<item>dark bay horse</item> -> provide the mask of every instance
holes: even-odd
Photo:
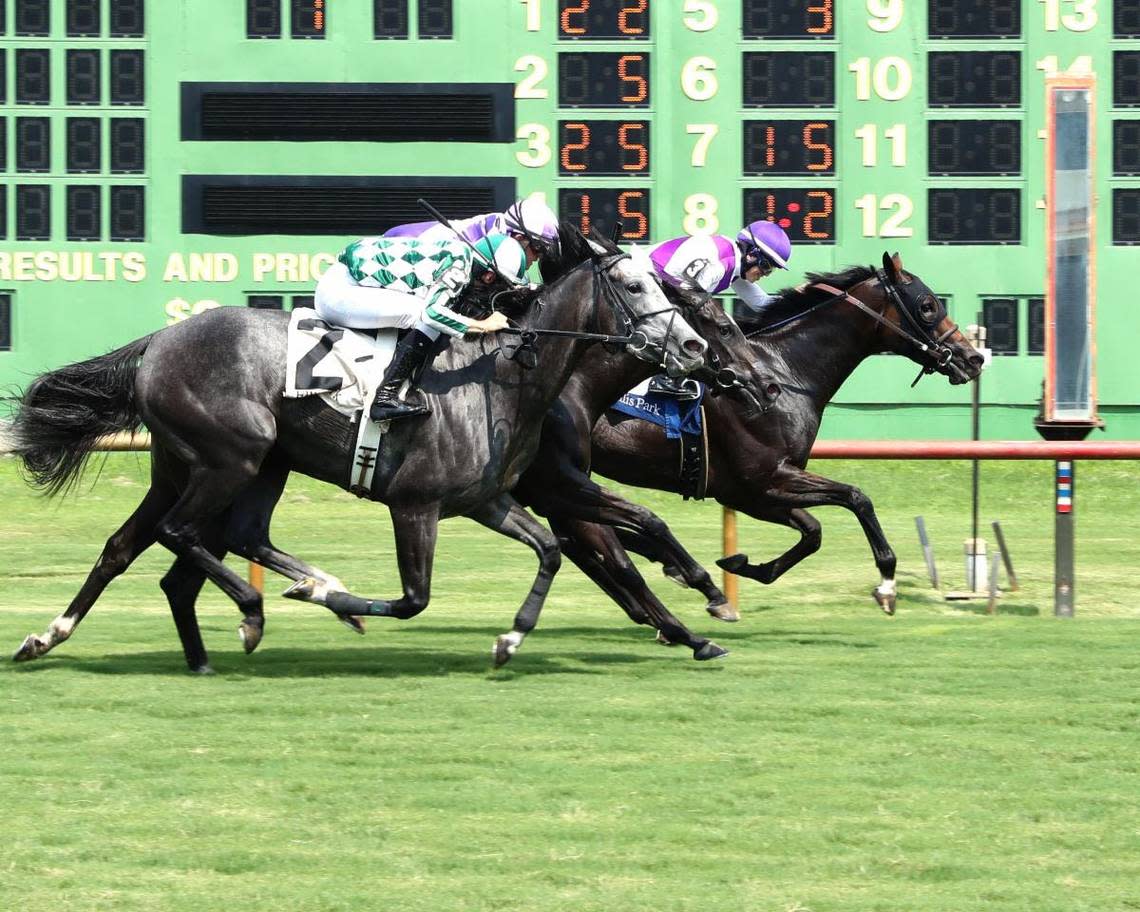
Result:
[[[68,638],[110,581],[156,540],[178,557],[163,581],[191,669],[209,670],[193,604],[206,577],[220,587],[242,610],[241,636],[248,652],[260,642],[264,626],[261,595],[219,560],[227,549],[302,583],[299,595],[344,616],[373,615],[410,618],[427,607],[438,521],[463,514],[534,549],[540,568],[510,632],[496,638],[495,663],[506,663],[535,624],[561,558],[557,539],[508,494],[537,449],[542,419],[590,346],[578,337],[544,339],[542,371],[530,371],[500,356],[495,339],[453,343],[436,357],[421,384],[434,409],[426,418],[394,423],[382,439],[372,496],[391,508],[403,594],[392,600],[367,600],[348,593],[337,579],[271,546],[265,502],[275,503],[291,469],[345,487],[354,437],[350,421],[312,399],[284,400],[287,314],[224,307],[156,332],[107,355],[43,374],[24,393],[12,429],[13,447],[36,485],[53,494],[75,482],[99,436],[145,424],[152,434],[152,484],[139,507],[108,542],[77,596],[43,635],[28,637],[14,658],[34,659]],[[517,294],[518,323],[524,329],[570,333],[590,332],[639,339],[629,350],[680,374],[701,366],[706,346],[666,300],[652,277],[613,247],[535,293]]]
[[[904,270],[898,256],[883,255],[883,268],[854,267],[837,274],[809,276],[807,285],[784,291],[759,334],[751,338],[759,372],[779,386],[781,393],[765,413],[733,397],[712,398],[705,403],[709,442],[708,497],[757,519],[791,527],[800,533],[800,541],[773,560],[756,565],[741,553],[717,561],[724,569],[769,584],[821,546],[821,524],[804,508],[831,505],[843,506],[855,514],[871,546],[882,579],[872,595],[886,613],[894,613],[896,556],[885,539],[869,498],[858,488],[811,473],[805,469],[825,408],[846,379],[865,358],[884,351],[904,355],[929,372],[941,373],[953,384],[967,383],[979,374],[983,360],[949,318],[941,301],[917,276]],[[593,471],[622,483],[680,493],[676,441],[667,440],[663,427],[608,411],[594,426],[591,455]],[[645,523],[645,508],[610,501],[608,517],[623,547],[663,563],[667,577],[702,590],[710,600],[709,613],[727,619],[717,597],[723,598],[703,570],[656,517]],[[656,601],[636,572],[625,571],[629,560],[606,530],[579,521],[571,530],[576,541],[563,541],[564,553],[579,556],[578,564],[632,616],[645,613],[646,606]]]

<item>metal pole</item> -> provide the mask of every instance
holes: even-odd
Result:
[[[1074,613],[1074,584],[1075,580],[1074,541],[1075,521],[1073,513],[1075,474],[1075,461],[1058,461],[1056,465],[1055,530],[1055,608],[1054,613],[1056,617],[1072,617]]]
[[[997,613],[996,609],[999,586],[998,584],[1001,561],[1000,555],[996,553],[991,556],[991,562],[989,570],[989,598],[987,606],[987,613],[993,615]]]
[[[980,463],[975,457],[972,461],[972,510],[971,543],[969,558],[971,573],[976,576],[976,559],[978,551]],[[980,391],[981,373],[974,380],[972,386],[971,419],[971,440],[975,442],[980,439]],[[976,315],[976,337],[980,340],[984,338],[983,327],[983,314],[980,310]],[[975,578],[973,588],[975,592],[981,589],[981,581]]]
[[[923,516],[916,516],[915,520],[931,584],[934,589],[939,589],[939,580],[938,573],[932,548],[926,529]]]
[[[728,556],[738,553],[737,520],[735,510],[726,507],[723,511],[722,528],[722,537],[723,555]],[[722,589],[730,604],[739,611],[738,592],[738,577],[734,574],[724,571]]]
[[[1012,563],[1012,557],[1006,545],[1001,527],[999,522],[995,520],[991,524],[1002,560],[1004,564],[1009,584],[1009,591],[1018,591],[1019,587]]]

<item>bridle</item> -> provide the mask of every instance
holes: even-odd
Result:
[[[600,342],[614,349],[623,348],[635,354],[643,352],[649,347],[649,337],[637,327],[646,320],[664,313],[672,312],[662,345],[660,367],[664,370],[667,349],[679,310],[673,305],[643,314],[635,314],[615,287],[616,283],[609,275],[609,270],[622,260],[631,258],[628,253],[620,252],[592,258],[594,277],[594,290],[593,311],[596,317],[604,301],[611,308],[622,330],[621,334],[545,329],[529,329],[511,326],[501,330],[502,334],[518,335],[521,341],[509,358],[520,361],[524,366],[537,364],[537,350],[534,344],[540,336],[558,337],[591,342]],[[541,307],[543,302],[539,299],[536,303]]]
[[[821,290],[831,296],[799,314],[778,323],[764,327],[751,335],[757,335],[769,332],[801,318],[836,301],[844,301],[851,304],[916,348],[926,361],[911,386],[915,385],[926,375],[933,374],[951,362],[954,350],[945,342],[960,329],[954,322],[944,333],[934,336],[934,321],[920,320],[913,312],[896,285],[883,269],[875,269],[875,276],[865,279],[846,291],[822,282],[813,283],[807,287]],[[855,289],[876,282],[882,287],[889,302],[893,304],[900,317],[900,323],[893,323],[852,294]]]

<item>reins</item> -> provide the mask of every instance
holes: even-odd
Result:
[[[945,344],[945,340],[959,330],[956,323],[937,337],[928,335],[912,314],[892,281],[882,270],[875,270],[875,276],[865,279],[846,291],[822,282],[813,283],[808,288],[821,290],[831,296],[798,313],[773,324],[765,326],[748,334],[748,338],[766,334],[805,317],[816,311],[837,301],[844,301],[851,304],[877,322],[902,338],[931,359],[931,363],[923,366],[913,383],[912,388],[925,375],[932,374],[951,360],[953,356],[952,350]],[[853,295],[851,291],[874,281],[878,282],[900,315],[900,323],[893,323]],[[911,333],[901,325],[902,320],[909,322]]]

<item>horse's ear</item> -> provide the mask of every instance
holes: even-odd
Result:
[[[882,261],[884,270],[893,281],[898,282],[902,282],[902,268],[901,259],[897,251],[893,256],[884,250]]]

